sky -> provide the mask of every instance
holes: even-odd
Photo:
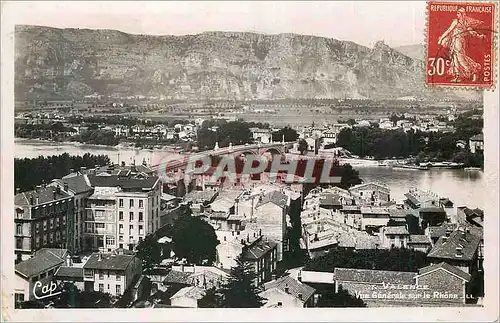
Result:
[[[115,29],[128,33],[158,35],[176,35],[195,34],[207,31],[251,31],[271,34],[284,33],[294,33],[321,36],[343,40],[349,40],[367,46],[372,47],[376,41],[382,40],[390,46],[421,44],[424,40],[426,2],[422,1],[388,1],[384,2],[366,1],[345,1],[327,2],[299,1],[287,2],[257,1],[253,2],[239,1],[188,2],[164,1],[119,2],[55,1],[49,2],[9,1],[2,4],[16,24],[42,25],[63,28]]]

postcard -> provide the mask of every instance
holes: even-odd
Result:
[[[498,2],[423,1],[361,2],[200,1],[30,2],[4,1],[2,5],[1,207],[2,319],[6,321],[364,321],[494,321],[498,319],[498,129]]]

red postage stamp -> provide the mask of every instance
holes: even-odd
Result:
[[[426,85],[434,86],[472,87],[478,89],[494,89],[496,73],[496,52],[495,39],[497,31],[496,27],[497,4],[489,2],[441,2],[433,1],[427,3],[427,12],[428,24],[427,28]]]

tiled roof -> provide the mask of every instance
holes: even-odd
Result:
[[[276,288],[284,292],[288,290],[288,294],[292,295],[297,298],[299,298],[299,294],[303,295],[301,300],[306,301],[315,293],[316,289],[297,280],[289,276],[285,276],[273,281],[268,282],[264,284],[264,290],[268,290],[271,289]]]
[[[192,273],[188,273],[174,270],[171,270],[166,276],[164,280],[164,283],[169,284],[173,284],[171,283],[190,285],[190,277]]]
[[[439,226],[429,226],[428,228],[429,234],[431,238],[438,238],[445,235],[446,231],[448,230],[452,231],[456,229],[458,224],[454,223],[444,223]]]
[[[429,213],[446,213],[446,211],[441,207],[426,207],[424,208],[420,208],[419,211],[421,214],[422,212]]]
[[[350,188],[349,187],[349,191],[360,189],[361,189],[367,186],[375,186],[380,190],[385,192],[388,193],[390,192],[390,188],[385,185],[379,183],[369,182],[368,183],[364,183],[356,185]]]
[[[184,201],[189,202],[207,202],[212,200],[218,193],[218,192],[211,190],[205,190],[203,191],[194,191],[190,192],[184,196]]]
[[[67,249],[55,248],[43,248],[43,249],[36,251],[35,254],[36,255],[40,253],[44,253],[48,251],[49,252],[62,259],[65,259],[68,254],[68,253]]]
[[[346,268],[334,268],[334,279],[342,281],[358,282],[380,284],[380,283],[389,282],[395,284],[413,284],[414,278],[418,273],[412,272],[389,271],[379,270],[360,269]]]
[[[285,207],[288,203],[288,196],[278,191],[274,191],[267,194],[257,203],[256,207],[269,203],[272,203],[282,208]]]
[[[424,235],[410,235],[410,240],[409,238],[408,244],[431,244],[431,242],[428,236]]]
[[[401,209],[397,209],[389,208],[388,210],[390,218],[406,218],[407,212],[407,210]]]
[[[126,177],[121,177],[117,175],[104,176],[92,175],[88,175],[89,181],[93,187],[99,186],[100,187],[120,187],[124,189],[133,189],[137,190],[148,189],[152,189],[159,179],[157,176],[151,176],[146,178]]]
[[[77,175],[79,176],[75,176],[62,179],[57,179],[53,181],[58,184],[63,188],[64,188],[65,184],[67,184],[69,189],[75,193],[73,194],[78,194],[90,191],[92,190],[92,187],[88,185],[86,178],[85,179],[86,175]]]
[[[339,247],[350,248],[355,248],[356,244],[356,240],[355,238],[352,234],[346,233],[341,233],[337,238]]]
[[[99,261],[99,253],[93,253],[88,260],[84,266],[85,269],[90,269],[113,270],[125,270],[131,262],[133,262],[136,257],[132,255],[118,254],[101,254],[102,258]]]
[[[76,267],[72,267],[60,266],[55,275],[55,277],[62,278],[67,278],[65,277],[74,278],[83,278],[83,268]]]
[[[19,273],[25,277],[29,278],[37,275],[48,270],[49,269],[64,263],[64,258],[57,256],[61,253],[55,254],[48,249],[41,249],[31,258],[26,260],[19,263],[15,266],[15,271]]]
[[[361,213],[364,214],[385,214],[389,215],[389,212],[387,208],[366,206],[368,207],[361,207]]]
[[[22,206],[37,205],[47,203],[71,197],[71,196],[60,190],[59,193],[55,187],[47,186],[49,187],[43,187],[38,189],[38,192],[34,190],[21,193],[15,195],[15,205]],[[30,203],[30,197],[33,197],[33,204]],[[38,204],[36,201],[38,196]]]
[[[475,235],[470,232],[464,235],[457,229],[451,233],[449,237],[441,236],[428,254],[427,257],[442,259],[452,259],[468,261],[472,260],[477,249],[479,245],[481,238]],[[461,248],[461,256],[457,256],[457,248]]]
[[[378,237],[377,236],[373,236],[366,234],[361,234],[356,236],[356,244],[355,249],[358,250],[375,249],[379,246],[380,242]]]
[[[438,264],[435,264],[419,269],[419,273],[418,276],[421,276],[429,273],[435,270],[439,269],[443,269],[459,277],[468,282],[471,278],[471,275],[461,270],[456,267],[449,264],[445,262],[442,262]]]
[[[385,235],[409,235],[409,233],[405,226],[391,226],[383,228],[384,231],[383,231]]]
[[[244,254],[244,258],[246,259],[255,260],[259,259],[268,252],[275,248],[277,244],[275,242],[269,241],[263,241],[261,240],[248,248]]]
[[[171,297],[169,298],[172,299],[184,297],[191,298],[198,300],[204,297],[206,293],[205,292],[202,288],[195,286],[189,286],[181,289]]]

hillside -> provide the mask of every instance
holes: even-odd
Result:
[[[425,49],[424,45],[418,44],[414,44],[416,45],[410,45],[395,47],[395,51],[396,50],[405,55],[415,60],[424,60],[425,53]]]
[[[394,98],[408,96],[431,98],[438,96],[452,98],[477,96],[476,92],[454,92],[425,88],[423,80],[423,60],[415,60],[379,41],[372,49],[352,42],[326,38],[293,34],[268,35],[252,33],[207,32],[195,35],[177,36],[160,36],[134,35],[112,30],[62,29],[34,26],[16,26],[15,72],[16,98],[20,100],[35,97],[68,97],[79,98],[95,92],[102,94],[160,96],[176,99],[228,99],[317,98]]]

